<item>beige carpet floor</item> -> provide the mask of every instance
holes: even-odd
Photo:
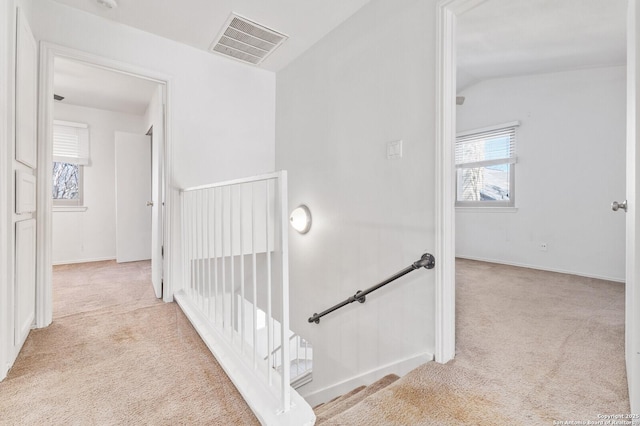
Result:
[[[567,275],[458,259],[456,293],[457,309],[457,358],[445,365],[427,363],[323,424],[332,425],[552,425],[554,420],[595,421],[599,415],[629,413],[629,409],[624,356],[624,284]]]
[[[258,421],[176,304],[166,304],[156,299],[151,288],[149,261],[118,264],[114,262],[97,262],[86,264],[59,266],[54,268],[54,323],[46,329],[33,330],[7,378],[0,385],[0,425],[165,425],[190,424],[213,425],[257,425]]]
[[[624,363],[624,284],[465,260],[457,261],[457,357],[445,366],[430,362],[354,404],[344,403],[345,410],[323,424],[338,425],[552,425],[554,420],[597,420],[598,414],[621,414],[629,412]],[[168,424],[251,425],[259,423],[176,305],[162,303],[152,295],[149,262],[126,263],[99,262],[91,264],[55,267],[54,323],[47,329],[33,331],[7,379],[0,384],[0,424],[17,425]]]

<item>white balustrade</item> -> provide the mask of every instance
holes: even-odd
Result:
[[[255,412],[264,402],[252,402],[255,392],[245,382],[257,381],[276,399],[279,406],[277,414],[281,416],[295,407],[303,410],[302,417],[294,417],[303,423],[313,422],[313,412],[290,386],[292,356],[289,339],[281,336],[289,336],[288,218],[287,195],[287,176],[285,171],[233,181],[189,188],[182,191],[182,240],[184,287],[176,293],[176,299],[225,370],[241,392],[258,417],[265,423],[270,423],[269,416]],[[281,368],[273,369],[276,358]],[[292,404],[292,392],[297,401]]]

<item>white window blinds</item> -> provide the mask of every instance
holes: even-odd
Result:
[[[484,167],[502,164],[512,164],[516,163],[516,127],[519,126],[519,121],[505,124],[476,130],[467,132],[459,133],[456,139],[455,160],[456,168],[462,169]]]
[[[59,121],[55,120],[53,127],[53,162],[68,163],[82,165],[89,165],[89,130],[87,124]]]

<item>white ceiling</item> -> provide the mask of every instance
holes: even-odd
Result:
[[[457,35],[458,65],[458,91],[484,79],[593,67],[605,65],[623,65],[626,61],[626,16],[627,0],[488,0],[479,6],[458,17]]]
[[[290,36],[288,40],[259,66],[274,71],[281,69],[327,34],[368,2],[370,0],[324,0],[320,1],[300,0],[117,0],[118,7],[110,10],[98,5],[95,0],[55,0],[60,3],[204,50],[208,50],[232,11],[246,18]]]
[[[626,61],[626,14],[627,0],[488,0],[458,18],[457,36],[458,66],[458,91],[485,79],[612,65],[623,65]],[[262,63],[261,67],[274,71],[281,69],[366,4],[370,0],[328,0],[322,1],[280,0],[117,0],[118,7],[110,10],[98,5],[95,0],[55,0],[61,3],[207,51],[232,11],[256,22],[288,35],[289,39]],[[108,75],[106,71],[84,66],[84,71],[92,71],[81,77],[81,69],[60,62],[60,73],[56,67],[56,86],[68,93],[68,102],[83,105],[92,102],[86,98],[102,98],[99,104],[86,105],[106,109],[121,110],[124,104],[127,111],[139,114],[143,98],[149,93],[151,83],[130,85],[141,80],[121,75],[110,83],[91,86],[90,80],[104,82]],[[78,94],[73,92],[69,83],[71,76],[87,83]],[[118,96],[109,88],[125,87]],[[122,105],[115,107],[116,98],[120,98]]]
[[[102,109],[139,115],[143,115],[158,84],[147,80],[85,64],[81,62],[60,58],[56,58],[54,64],[54,93],[65,97],[63,103]]]

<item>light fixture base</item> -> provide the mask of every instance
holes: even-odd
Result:
[[[295,209],[291,212],[290,219],[291,226],[298,232],[301,234],[306,234],[310,230],[312,222],[311,215],[309,208],[305,205],[300,205]]]

